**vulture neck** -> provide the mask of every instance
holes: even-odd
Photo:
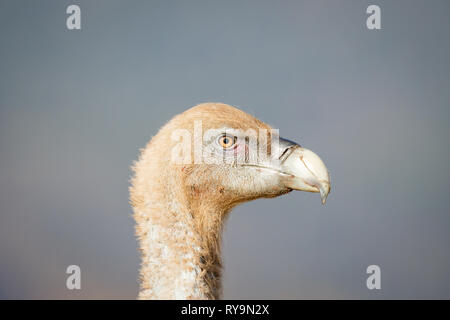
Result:
[[[137,188],[141,183],[133,183],[131,201],[135,209],[136,228],[142,254],[141,283],[140,299],[219,299],[221,294],[221,238],[223,221],[229,209],[222,209],[205,197],[208,193],[191,186],[186,191],[179,177],[167,172],[163,177],[150,177],[144,181],[152,181],[144,188]],[[139,180],[139,174],[137,174],[135,180]]]

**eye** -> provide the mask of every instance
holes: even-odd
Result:
[[[218,140],[219,144],[222,148],[227,149],[231,147],[235,144],[236,140],[236,137],[229,135],[223,134]]]

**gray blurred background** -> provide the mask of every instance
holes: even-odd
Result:
[[[281,134],[321,154],[331,173],[333,188],[326,206],[320,205],[319,195],[297,192],[275,199],[254,201],[236,208],[229,218],[224,237],[224,298],[256,298],[365,298],[450,298],[449,130],[450,112],[450,1],[246,1],[0,1],[0,298],[38,299],[115,298],[133,299],[137,296],[139,259],[128,199],[129,168],[139,151],[166,121],[189,107],[202,102],[217,101],[235,105],[280,129]],[[82,30],[69,32],[66,27],[66,7],[73,3],[81,6]],[[68,291],[65,286],[67,265],[78,264],[82,271],[82,290]],[[370,3],[380,5],[382,30],[373,31],[366,29],[366,9]],[[381,267],[381,290],[366,289],[366,268],[373,263]]]

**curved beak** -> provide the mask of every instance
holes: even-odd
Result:
[[[321,198],[322,204],[325,204],[328,195],[330,191],[330,179],[328,171],[325,165],[318,155],[313,152],[294,143],[288,140],[280,139],[280,146],[284,145],[282,153],[279,159],[281,170],[284,174],[282,178],[282,182],[287,187],[296,190],[319,193]]]

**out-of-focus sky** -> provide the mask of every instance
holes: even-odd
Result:
[[[448,188],[450,180],[449,156],[450,120],[450,1],[247,1],[14,1],[0,1],[0,298],[88,298],[133,298],[137,296],[139,259],[128,199],[130,168],[139,151],[168,119],[199,102],[217,101],[235,105],[280,129],[281,135],[319,153],[331,172],[332,191],[325,207],[316,194],[296,192],[275,199],[254,201],[236,208],[228,220],[224,237],[224,298],[363,298],[450,298],[450,220]],[[73,263],[82,267],[82,290],[67,291],[65,268]],[[81,6],[82,30],[70,31],[66,29],[66,7],[72,3]],[[366,8],[371,4],[380,5],[382,30],[371,31],[366,28]],[[373,263],[381,267],[381,290],[366,289],[366,268]]]

